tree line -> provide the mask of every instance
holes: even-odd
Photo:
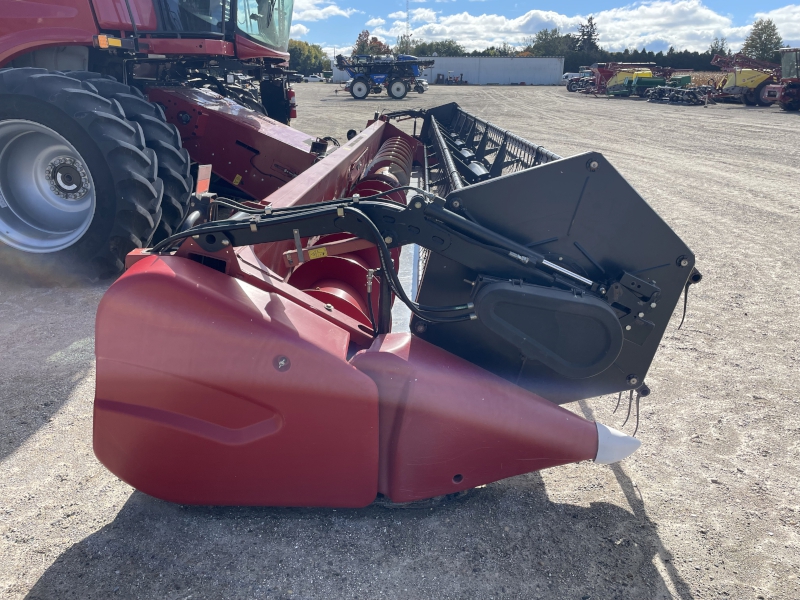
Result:
[[[408,54],[418,56],[443,56],[531,57],[544,56],[564,56],[564,72],[577,72],[580,66],[587,66],[597,62],[648,62],[680,69],[714,70],[710,63],[715,54],[732,55],[725,38],[714,38],[708,49],[703,52],[684,50],[679,52],[671,46],[666,52],[630,49],[619,52],[611,52],[599,47],[597,25],[591,15],[585,23],[580,24],[577,34],[563,33],[558,29],[543,29],[523,42],[522,46],[518,47],[507,43],[469,52],[457,41],[452,39],[433,41],[416,40],[410,35],[400,35],[395,46],[391,47],[366,30],[361,32],[351,50],[352,55],[369,55]],[[780,59],[778,50],[783,46],[783,42],[772,19],[758,19],[754,24],[741,50],[743,54],[756,59],[779,63]],[[330,59],[319,45],[297,40],[289,40],[290,68],[305,74],[316,73],[330,68]]]
[[[565,60],[564,67],[566,72],[575,72],[582,66],[600,62],[652,62],[658,65],[683,69],[706,70],[717,69],[709,64],[715,54],[732,55],[725,38],[714,38],[708,49],[702,52],[685,50],[679,51],[672,46],[666,51],[652,52],[645,48],[611,52],[600,47],[597,24],[591,15],[575,34],[563,33],[558,29],[544,29],[525,40],[521,46],[515,46],[507,43],[469,52],[457,41],[452,39],[433,41],[416,40],[410,35],[400,35],[395,46],[391,48],[367,32],[363,30],[352,50],[352,54],[409,54],[417,56],[448,56],[526,57],[547,56],[563,56]],[[780,63],[778,49],[784,45],[772,19],[759,19],[754,24],[742,48],[742,53],[753,58]]]

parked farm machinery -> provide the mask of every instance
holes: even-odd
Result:
[[[768,86],[779,83],[781,79],[781,66],[776,64],[751,58],[740,53],[732,56],[715,55],[710,63],[727,72],[713,96],[716,100],[724,102],[739,102],[752,106],[768,106],[776,102],[775,97],[771,97],[767,91]]]
[[[650,102],[655,102],[690,105],[704,105],[710,103],[715,103],[713,96],[716,90],[712,80],[708,85],[697,86],[692,84],[692,79],[691,75],[678,75],[670,78],[665,85],[652,88],[646,91],[646,96]]]
[[[570,79],[567,83],[566,88],[568,92],[576,92],[594,85],[595,75],[589,66],[581,66],[579,69],[579,75]]]
[[[371,94],[380,94],[385,88],[392,99],[403,99],[409,91],[421,86],[416,80],[426,68],[433,66],[434,60],[420,60],[411,55],[387,56],[357,55],[348,58],[337,54],[336,59],[337,68],[346,72],[353,78],[349,85],[349,90],[354,99],[364,99]]]
[[[629,97],[631,96],[646,97],[648,89],[666,85],[668,79],[677,73],[685,73],[689,71],[659,66],[654,63],[595,63],[590,68],[595,76],[582,84],[576,82],[576,91],[598,95]]]
[[[765,86],[763,93],[768,100],[779,103],[782,110],[789,111],[795,111],[800,110],[800,48],[784,48],[780,50],[781,56],[781,74],[780,83]]]

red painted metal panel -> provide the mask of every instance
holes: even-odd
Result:
[[[235,56],[235,48],[232,43],[220,40],[210,39],[193,39],[189,38],[185,39],[169,38],[148,38],[140,40],[140,51],[153,54],[178,55]]]
[[[418,142],[387,122],[378,121],[371,124],[352,139],[266,198],[273,207],[282,207],[309,204],[349,195],[383,142],[389,138],[399,136],[404,138],[415,148]],[[292,242],[258,245],[255,251],[260,260],[272,270],[282,276],[286,275],[289,271],[283,262],[283,253],[294,248]]]
[[[263,291],[185,258],[153,256],[141,259],[108,290],[99,307],[96,328],[97,381],[94,426],[94,453],[112,472],[141,491],[169,501],[198,504],[326,506],[366,506],[376,497],[378,472],[378,402],[375,382],[345,362],[349,338],[347,332],[286,298]]]
[[[19,55],[32,50],[61,45],[92,45],[92,36],[98,32],[89,0],[53,0],[47,1],[25,0],[0,0],[0,67],[6,66],[7,62]]]
[[[378,337],[370,349],[355,356],[351,363],[376,381],[380,398],[380,460],[379,491],[395,502],[406,502],[450,493],[520,474],[568,463],[594,459],[597,452],[597,432],[595,424],[443,350],[409,334],[389,334]]]
[[[285,61],[288,65],[289,56],[288,52],[282,52],[270,49],[255,42],[241,35],[235,35],[236,53],[237,58],[244,60],[255,58],[261,58],[276,59],[283,63]]]
[[[316,160],[316,155],[310,153],[311,137],[299,131],[242,106],[209,90],[183,87],[153,87],[147,89],[148,98],[164,107],[167,120],[176,125],[193,160],[202,164],[211,164],[215,173],[257,199],[262,199],[310,167]]]
[[[126,31],[132,31],[133,29],[127,7],[128,3],[138,31],[155,31],[157,27],[157,20],[154,6],[152,0],[115,0],[93,0],[94,9],[100,29],[106,29]]]

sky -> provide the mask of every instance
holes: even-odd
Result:
[[[409,0],[410,24],[413,39],[428,41],[454,39],[468,50],[481,49],[506,42],[518,46],[541,29],[558,27],[562,32],[576,32],[579,24],[592,14],[598,26],[600,46],[613,51],[645,47],[656,52],[673,46],[678,50],[706,50],[714,37],[725,37],[733,51],[738,50],[756,18],[771,18],[776,24],[785,44],[800,46],[800,5],[778,0],[657,0],[627,3],[623,0],[564,0],[548,3],[523,2],[515,0]],[[394,45],[397,36],[406,32],[406,0],[295,0],[292,37],[321,45],[330,56],[343,51],[349,52],[359,32],[366,29],[390,45]]]

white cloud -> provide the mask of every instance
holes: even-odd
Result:
[[[365,26],[370,27],[378,27],[383,25],[387,22],[383,19],[378,17],[376,18],[372,18],[367,21],[366,20]]]
[[[437,12],[431,9],[425,8],[419,8],[411,10],[411,22],[421,22],[432,23],[437,21]]]
[[[326,0],[296,0],[294,6],[293,21],[317,21],[336,16],[341,16],[348,17],[352,14],[362,12],[352,8],[342,8],[337,5]]]
[[[301,24],[293,24],[290,29],[290,34],[292,38],[301,37],[305,35],[310,31],[309,28]]]
[[[736,46],[740,45],[747,33],[748,27],[733,27],[730,17],[721,15],[702,4],[700,0],[681,0],[674,2],[662,0],[603,11],[595,15],[602,45],[613,50],[620,50],[626,48],[649,46],[674,46],[678,49],[705,50],[713,37],[726,37],[730,45]]]
[[[784,7],[772,10],[768,12],[760,12],[755,14],[755,18],[768,18],[774,21],[785,44],[789,44],[794,47],[800,46],[800,5],[789,5]]]
[[[730,16],[720,14],[704,5],[701,0],[652,0],[594,13],[601,46],[609,50],[646,47],[652,50],[665,49],[671,45],[680,50],[705,50],[714,37],[725,37],[732,48],[737,49],[744,40],[751,26],[734,26]],[[566,15],[554,11],[532,10],[516,18],[493,14],[474,15],[467,11],[444,16],[439,12],[424,8],[411,10],[411,22],[422,24],[411,29],[415,38],[429,41],[455,39],[469,50],[507,43],[519,46],[538,31],[557,27],[563,32],[576,33],[580,23],[585,22],[588,15]],[[786,43],[797,44],[800,39],[800,5],[790,5],[755,16],[774,19]],[[387,28],[379,27],[376,33],[391,38],[405,33],[405,11],[397,11],[387,16],[395,21]]]

